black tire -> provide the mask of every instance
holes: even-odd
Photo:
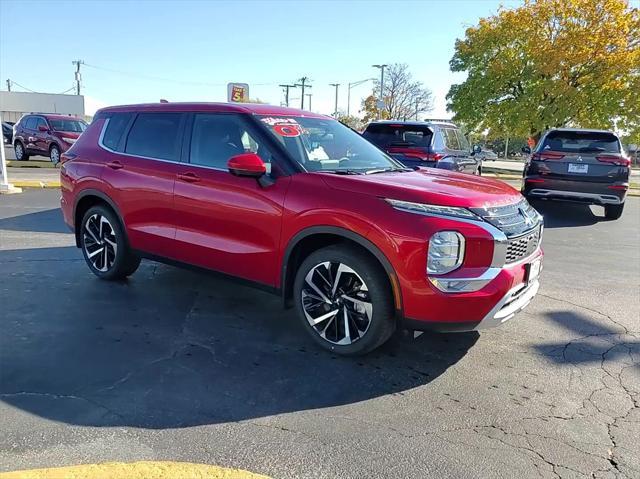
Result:
[[[14,145],[14,150],[17,162],[18,161],[25,161],[29,160],[29,156],[26,152],[26,150],[24,146],[20,141],[16,141]],[[21,151],[21,152],[20,156],[18,153]]]
[[[108,280],[121,280],[134,273],[140,264],[140,259],[131,250],[120,221],[114,212],[105,205],[96,205],[86,211],[79,226],[80,245],[86,262],[92,272],[101,279]],[[106,219],[106,225],[100,218]],[[87,225],[91,219],[91,226]],[[87,229],[91,228],[91,234]],[[101,247],[104,253],[100,252]],[[115,243],[116,247],[111,246]]]
[[[605,208],[605,218],[609,219],[610,220],[615,220],[620,218],[622,214],[624,207],[624,203],[622,203],[618,205],[605,205],[604,210]]]
[[[317,344],[323,348],[338,354],[347,356],[364,354],[378,347],[388,340],[395,330],[394,305],[391,288],[386,272],[378,262],[360,249],[346,245],[332,245],[313,252],[302,263],[296,272],[293,295],[296,312],[305,329]],[[312,289],[305,279],[309,273],[313,282],[320,281],[326,276],[339,281],[337,287],[325,282],[325,301],[316,294],[317,289]],[[334,311],[338,311],[335,315],[313,326],[309,321],[329,314]],[[350,342],[340,344],[336,343],[346,340]],[[337,292],[332,296],[331,287]],[[342,272],[343,267],[352,270]],[[336,321],[339,316],[346,320]],[[349,338],[344,333],[348,328]],[[349,326],[345,330],[345,321]],[[321,289],[324,283],[319,283]],[[328,261],[329,269],[325,266]]]
[[[59,147],[55,144],[52,144],[50,148],[49,153],[49,157],[51,162],[55,165],[57,165],[60,161],[60,151]]]

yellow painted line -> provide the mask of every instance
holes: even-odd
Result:
[[[66,467],[38,469],[0,473],[0,479],[271,479],[267,476],[261,475],[238,469],[232,469],[211,465],[181,462],[161,461],[141,461],[132,463],[124,463],[118,462],[95,464],[79,465]]]
[[[14,180],[16,181],[10,179],[10,181],[14,186],[24,188],[60,188],[61,185],[59,180],[49,180],[45,181],[35,180]]]

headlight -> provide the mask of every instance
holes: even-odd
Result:
[[[410,202],[392,199],[385,199],[390,205],[399,210],[404,211],[421,214],[447,216],[476,220],[480,221],[480,219],[477,215],[465,208],[444,206]]]
[[[427,264],[427,274],[446,274],[460,267],[464,259],[465,245],[465,240],[461,233],[453,231],[442,231],[434,234],[429,241]]]
[[[62,138],[62,140],[71,145],[73,145],[76,141],[76,139],[68,138]]]

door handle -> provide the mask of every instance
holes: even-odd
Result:
[[[192,172],[185,172],[187,173],[182,173],[177,175],[178,179],[187,182],[192,183],[200,181],[200,177],[194,173]]]
[[[107,164],[108,167],[115,170],[121,169],[125,166],[119,161],[115,160],[108,163]]]

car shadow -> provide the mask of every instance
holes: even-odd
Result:
[[[0,261],[11,280],[10,288],[0,288],[0,304],[6,305],[0,321],[0,399],[14,407],[51,420],[83,426],[128,426],[148,428],[172,428],[251,419],[290,412],[343,405],[405,392],[431,382],[464,357],[480,336],[476,333],[448,335],[424,334],[416,339],[399,331],[385,346],[361,358],[344,358],[319,349],[306,334],[291,310],[283,310],[279,297],[204,274],[144,261],[131,279],[117,283],[100,281],[89,272],[78,250],[70,247],[0,252]]]
[[[552,228],[575,227],[592,225],[602,221],[606,221],[603,214],[599,216],[594,213],[594,208],[602,208],[598,206],[592,206],[579,203],[530,199],[530,203],[544,218],[544,222],[545,228]]]
[[[70,233],[64,222],[60,208],[50,209],[7,218],[0,218],[0,230],[26,231],[37,232],[60,233]]]
[[[572,364],[576,365],[587,364],[601,366],[605,358],[609,360],[617,360],[639,369],[640,364],[636,361],[634,366],[633,357],[640,355],[640,341],[630,339],[630,336],[625,336],[627,330],[622,326],[604,324],[574,311],[566,310],[548,312],[544,316],[547,320],[560,326],[568,332],[572,333],[573,339],[566,342],[548,342],[535,345],[534,349],[554,362],[560,364]]]

